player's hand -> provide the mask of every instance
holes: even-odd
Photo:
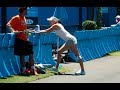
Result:
[[[26,29],[25,32],[28,33],[33,33],[37,30],[33,29],[35,30]]]

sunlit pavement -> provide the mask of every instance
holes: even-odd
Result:
[[[66,72],[65,75],[59,75],[51,76],[47,78],[42,79],[30,82],[31,83],[120,83],[120,56],[105,56],[107,57],[103,57],[98,59],[91,60],[86,62],[84,62],[85,69],[86,71],[86,75],[74,75],[74,71],[75,73],[80,68],[78,63],[74,63],[72,62],[68,64],[63,64],[63,67],[71,68],[73,70],[70,72]]]

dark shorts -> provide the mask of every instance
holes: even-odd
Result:
[[[25,56],[31,54],[33,54],[33,47],[31,42],[22,40],[23,39],[15,38],[14,51],[14,55],[16,55],[20,56],[25,55]]]

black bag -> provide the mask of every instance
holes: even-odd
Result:
[[[35,69],[36,68],[38,74],[45,74],[46,72],[44,69],[39,66],[35,65]],[[25,65],[28,70],[32,69],[31,68],[31,67],[29,62],[25,62]]]
[[[35,67],[37,70],[38,74],[45,74],[47,72],[39,66],[35,66]]]

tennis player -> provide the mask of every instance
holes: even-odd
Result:
[[[79,53],[77,47],[77,39],[67,31],[66,30],[62,24],[61,23],[60,19],[57,18],[53,16],[49,18],[46,19],[49,21],[51,27],[47,29],[38,31],[35,32],[38,33],[48,33],[54,31],[56,32],[56,36],[57,35],[66,42],[59,48],[58,53],[57,59],[57,63],[55,68],[52,68],[53,71],[58,72],[59,62],[60,64],[61,58],[61,54],[65,51],[69,49],[72,50],[72,51],[75,55],[77,58],[80,65],[81,69],[74,74],[79,75],[85,75],[86,74],[84,68],[83,61],[82,63],[82,58]]]

